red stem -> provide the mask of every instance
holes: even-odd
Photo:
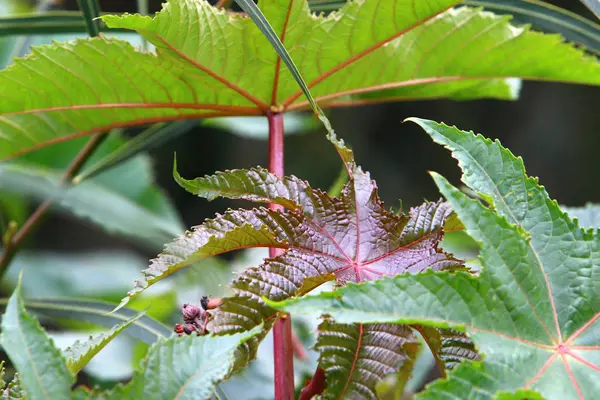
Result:
[[[306,386],[302,389],[300,393],[299,400],[309,400],[316,396],[320,394],[324,391],[326,382],[325,370],[319,367],[316,371],[312,378],[307,382]]]
[[[294,382],[292,332],[291,319],[288,314],[276,321],[274,328],[274,365],[275,387],[275,400],[294,400],[295,394]],[[269,123],[269,171],[280,177],[284,176],[284,134],[283,115],[279,113],[275,113],[269,112],[267,115]],[[269,251],[269,256],[274,257],[282,253],[281,249],[270,248]],[[269,207],[274,210],[281,209],[281,206],[274,204],[270,204]]]

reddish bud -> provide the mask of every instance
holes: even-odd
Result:
[[[180,335],[183,333],[184,333],[184,325],[179,323],[175,325],[174,332]]]
[[[222,299],[220,298],[211,298],[207,303],[206,308],[204,309],[209,310],[215,309],[218,307],[222,304]]]
[[[184,304],[181,310],[183,317],[184,321],[187,323],[192,323],[198,318],[200,318],[202,310],[198,307],[194,305],[190,304]]]

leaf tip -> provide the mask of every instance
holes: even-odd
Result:
[[[121,301],[113,310],[105,314],[107,316],[113,315],[114,314],[121,309],[126,305],[127,305],[129,301],[129,297],[126,297],[121,300]]]

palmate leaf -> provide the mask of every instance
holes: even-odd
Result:
[[[429,267],[437,269],[460,265],[460,261],[441,251],[437,246],[442,236],[442,225],[451,212],[447,204],[442,202],[431,202],[412,209],[410,216],[396,215],[386,210],[377,193],[377,188],[369,174],[354,166],[353,176],[339,198],[333,198],[295,177],[279,178],[263,169],[225,171],[213,176],[187,181],[176,174],[176,179],[190,191],[213,198],[219,196],[280,204],[288,207],[289,212],[279,212],[261,208],[250,210],[231,210],[195,228],[167,246],[165,250],[144,272],[145,277],[137,282],[135,287],[123,301],[122,305],[154,283],[183,267],[206,257],[248,247],[273,247],[289,250],[284,254],[268,261],[262,266],[247,270],[236,282],[242,287],[247,285],[258,291],[255,295],[261,296],[268,292],[273,299],[295,295],[299,289],[303,293],[325,281],[335,278],[339,283],[369,279],[406,272],[417,272]],[[312,286],[303,286],[306,279],[311,279]],[[285,277],[284,282],[277,283],[286,273],[291,275]],[[267,282],[258,278],[264,274]]]
[[[465,362],[456,367],[446,379],[433,384],[418,398],[437,399],[452,397],[475,399],[492,399],[497,391],[505,392],[500,398],[527,398],[524,391],[534,390],[546,398],[566,400],[595,398],[600,389],[600,322],[600,303],[597,298],[600,291],[600,239],[597,232],[582,229],[565,214],[534,178],[527,177],[522,161],[496,142],[431,121],[413,120],[423,127],[435,141],[449,147],[463,170],[463,182],[484,197],[493,207],[493,211],[460,192],[439,175],[433,174],[438,186],[464,224],[468,233],[482,244],[481,254],[482,270],[479,278],[459,272],[455,274],[428,272],[418,275],[404,275],[370,284],[350,286],[334,292],[277,305],[292,313],[325,312],[341,323],[364,322],[419,322],[441,326],[463,326],[483,356],[483,362]]]
[[[411,209],[409,216],[395,214],[387,210],[377,195],[377,187],[368,174],[355,165],[352,152],[331,136],[351,175],[339,198],[332,197],[295,177],[280,178],[261,168],[220,172],[215,175],[188,181],[174,171],[175,179],[190,192],[210,199],[220,196],[284,205],[287,211],[276,211],[261,207],[253,210],[231,210],[195,228],[167,246],[164,252],[158,256],[144,272],[144,278],[136,282],[136,286],[122,302],[121,307],[149,286],[187,265],[205,257],[247,247],[270,247],[286,250],[282,255],[264,260],[264,264],[246,269],[231,285],[234,296],[225,299],[217,309],[211,311],[213,317],[208,325],[208,331],[219,334],[246,331],[265,321],[265,328],[269,329],[277,316],[277,312],[264,304],[263,297],[273,300],[281,300],[306,293],[326,281],[336,280],[338,284],[374,279],[382,276],[423,271],[427,268],[440,269],[461,266],[461,262],[437,247],[443,235],[442,228],[451,211],[447,204],[442,202],[429,202]],[[264,333],[246,342],[236,367],[241,366],[254,357],[258,341],[262,340]],[[388,345],[399,352],[401,344],[392,339]],[[367,389],[374,393],[376,380],[371,379]],[[366,354],[376,360],[384,356],[371,352]],[[358,340],[363,343],[363,337],[370,332],[362,330]]]
[[[154,18],[132,15],[102,17],[107,26],[138,31],[157,48],[157,55],[138,52],[126,42],[104,37],[39,47],[29,56],[0,73],[0,85],[4,88],[0,102],[0,158],[9,158],[52,143],[112,128],[171,120],[234,115],[264,115],[272,110],[283,111],[309,108],[290,73],[281,63],[276,53],[250,19],[214,8],[203,0],[170,0]],[[516,77],[600,85],[600,67],[597,60],[566,44],[557,36],[550,36],[511,26],[506,18],[473,8],[449,9],[460,2],[453,0],[389,0],[350,2],[337,12],[325,17],[312,16],[305,0],[260,1],[261,10],[285,44],[317,100],[332,106],[351,103],[371,94],[381,100],[449,97],[458,99],[483,97],[514,98],[516,93],[505,78]]]

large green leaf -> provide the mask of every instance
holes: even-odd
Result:
[[[70,388],[74,381],[73,377],[67,368],[65,360],[59,349],[55,347],[52,341],[46,334],[36,319],[28,315],[20,295],[20,289],[18,285],[7,304],[6,311],[2,318],[0,340],[2,347],[19,373],[19,380],[26,397],[32,399],[66,399],[70,397]]]
[[[151,347],[139,370],[129,383],[104,393],[79,389],[74,394],[75,399],[133,400],[144,399],[152,400],[175,399],[201,400],[210,398],[214,395],[216,384],[228,377],[232,371],[236,356],[236,350],[243,343],[261,332],[263,327],[259,326],[250,331],[227,336],[188,336],[180,337],[174,336],[168,339],[159,341]]]
[[[479,278],[459,272],[455,274],[428,272],[414,276],[405,275],[368,284],[349,286],[338,291],[288,302],[284,307],[287,311],[303,313],[327,312],[339,322],[424,322],[431,325],[464,327],[484,358],[482,362],[464,362],[453,370],[446,379],[432,385],[419,397],[429,399],[452,397],[475,399],[492,399],[497,391],[512,393],[522,389],[536,390],[548,399],[575,399],[594,398],[600,389],[600,322],[600,301],[600,240],[598,233],[582,229],[567,216],[534,179],[526,176],[522,160],[514,156],[497,142],[430,121],[415,120],[438,142],[450,148],[463,169],[463,182],[479,193],[494,207],[491,211],[479,201],[471,199],[452,186],[441,176],[434,174],[435,181],[473,238],[482,243],[481,253],[482,271]],[[516,396],[508,395],[504,398],[523,398]]]
[[[462,4],[473,7],[480,7],[498,14],[507,14],[513,17],[512,24],[530,24],[536,30],[548,33],[559,33],[569,41],[583,45],[589,50],[600,54],[600,26],[592,21],[570,11],[540,0],[463,0]],[[341,8],[347,0],[308,0],[309,5],[312,10],[329,12]]]
[[[212,7],[204,0],[171,0],[154,18],[132,15],[102,17],[109,27],[136,30],[157,47],[157,55],[139,53],[128,44],[113,38],[95,38],[37,48],[32,55],[0,73],[0,83],[5,90],[0,101],[1,158],[12,157],[52,143],[116,127],[170,120],[216,116],[249,115],[308,108],[291,74],[282,66],[276,53],[251,20]],[[306,1],[261,1],[261,10],[285,44],[316,98],[330,106],[346,104],[374,94],[381,100],[449,97],[457,99],[485,97],[514,98],[516,93],[505,78],[516,77],[577,83],[600,84],[600,67],[597,60],[566,44],[558,36],[548,36],[510,25],[507,18],[470,8],[449,9],[460,2],[453,0],[386,0],[350,3],[327,17],[311,16]]]

